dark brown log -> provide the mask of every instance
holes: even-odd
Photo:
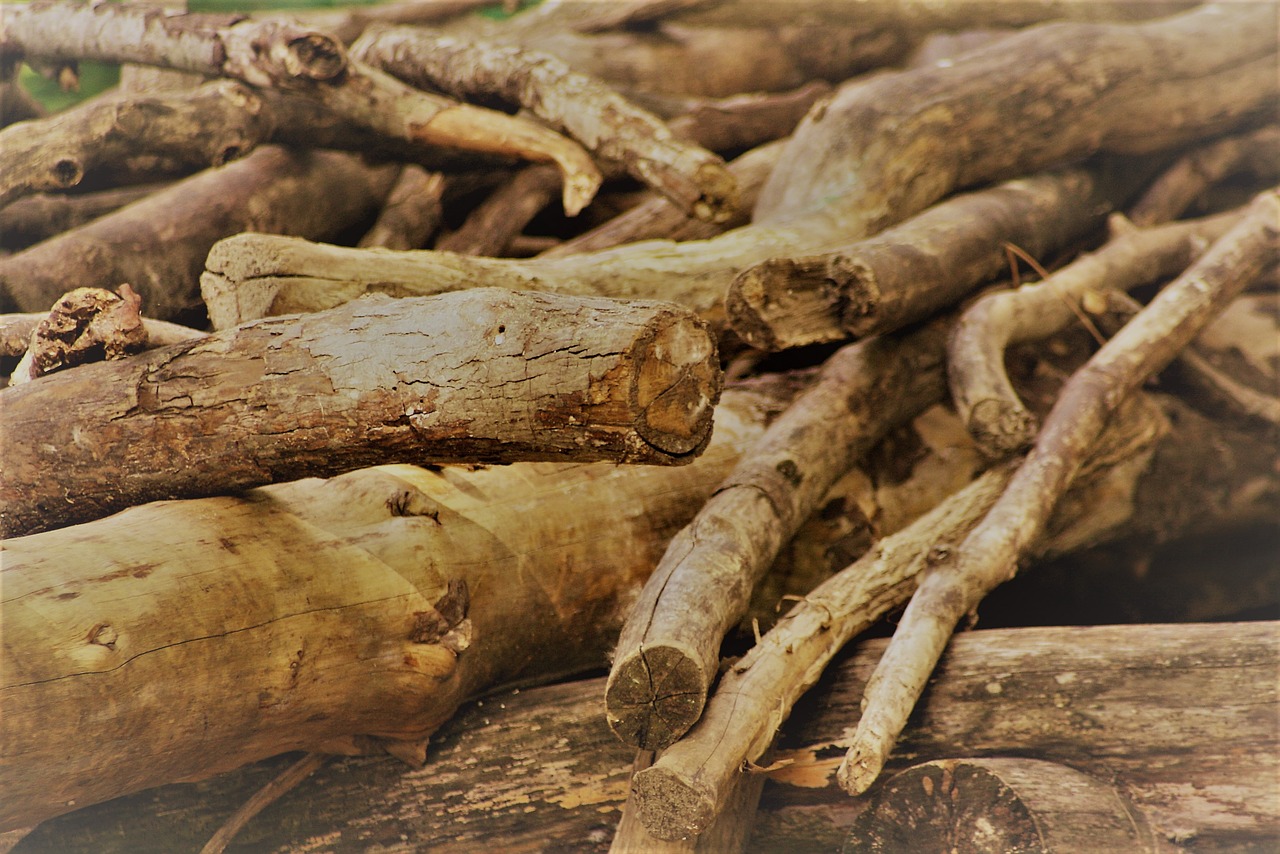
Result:
[[[79,287],[115,288],[126,281],[142,296],[144,314],[169,321],[199,306],[198,280],[210,247],[218,240],[245,230],[291,233],[323,240],[372,215],[388,190],[395,173],[394,167],[369,167],[350,155],[322,152],[290,151],[272,146],[217,170],[203,172],[87,225],[0,260],[0,311],[46,311],[65,291]]]
[[[335,474],[381,463],[457,463],[559,460],[685,464],[706,446],[721,382],[714,338],[703,323],[678,306],[661,303],[625,303],[477,289],[433,298],[362,301],[334,311],[253,324],[123,361],[86,366],[4,391],[3,470],[0,474],[0,532],[9,537],[91,519],[146,501],[225,494],[264,483]]]
[[[1275,622],[985,630],[955,637],[890,767],[896,771],[924,762],[976,755],[1060,763],[1120,791],[1167,851],[1183,844],[1202,852],[1268,851],[1280,829],[1274,782],[1278,768]],[[227,850],[239,853],[298,849],[321,837],[333,850],[424,850],[460,854],[478,850],[607,852],[632,768],[633,751],[615,741],[598,714],[603,679],[498,694],[470,706],[438,732],[425,767],[416,771],[387,758],[334,761],[249,824]],[[749,850],[761,852],[837,852],[887,783],[878,784],[870,798],[850,799],[832,780],[842,738],[857,715],[861,689],[886,643],[873,639],[861,644],[834,667],[791,722],[777,759],[791,764],[771,772]],[[284,757],[211,780],[156,789],[75,812],[39,826],[13,854],[92,851],[104,854],[158,854],[197,849],[227,815],[290,761]],[[931,850],[909,838],[902,850]]]
[[[405,164],[401,169],[399,177],[389,193],[375,224],[360,240],[359,247],[379,247],[398,250],[418,249],[424,247],[438,227],[443,214],[442,200],[445,188],[445,179],[440,173],[429,173],[416,164]],[[555,186],[559,186],[558,175]]]
[[[139,200],[164,187],[164,183],[152,183],[73,195],[56,193],[30,195],[0,210],[0,245],[7,249],[21,249],[87,223]]]

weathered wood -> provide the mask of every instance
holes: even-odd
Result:
[[[817,211],[849,212],[868,225],[851,239],[874,233],[922,209],[955,189],[993,180],[1015,178],[1097,150],[1143,155],[1227,131],[1270,107],[1280,95],[1280,81],[1275,70],[1277,10],[1273,4],[1206,4],[1174,17],[1138,24],[1060,23],[1034,27],[959,57],[952,63],[883,75],[841,86],[824,111],[814,111],[796,130],[789,150],[764,187],[753,218],[761,223],[779,222]]]
[[[406,164],[401,167],[400,175],[389,193],[374,225],[359,241],[359,247],[378,247],[403,250],[420,248],[426,245],[428,240],[438,227],[443,214],[442,200],[445,188],[445,178],[438,173],[429,173],[416,164]]]
[[[714,319],[722,316],[721,299],[732,278],[748,266],[778,255],[810,254],[872,234],[920,211],[957,188],[976,183],[1017,177],[1102,149],[1142,153],[1185,144],[1244,122],[1280,97],[1275,73],[1274,8],[1261,3],[1197,10],[1167,20],[1137,25],[1060,24],[1037,28],[958,59],[948,68],[929,67],[849,82],[800,126],[782,156],[789,166],[770,175],[756,209],[756,223],[709,240],[675,244],[651,241],[573,257],[528,261],[459,258],[440,253],[356,255],[257,237],[236,238],[211,252],[204,292],[217,323],[240,322],[264,314],[327,307],[373,289],[399,294],[449,291],[479,281],[498,286],[605,295],[671,299]],[[1089,69],[1088,79],[1077,86],[1063,75],[1076,66]],[[1055,104],[1053,96],[1069,90],[1071,103]]]
[[[525,108],[553,127],[562,128],[598,157],[619,164],[624,170],[700,219],[723,222],[737,208],[736,185],[720,157],[695,144],[677,138],[661,120],[626,100],[599,80],[572,70],[563,60],[546,53],[468,39],[458,39],[417,28],[371,28],[352,47],[353,55],[421,88],[432,88],[473,99],[497,99]]]
[[[892,331],[925,318],[954,303],[1007,266],[1005,243],[1013,244],[1034,257],[1044,257],[1098,226],[1106,212],[1121,207],[1137,184],[1132,166],[1121,180],[1109,179],[1104,169],[1077,169],[1014,180],[992,188],[952,197],[871,238],[820,255],[774,258],[737,275],[726,294],[726,307],[733,330],[755,347],[774,350]]]
[[[290,151],[270,145],[220,169],[199,173],[104,217],[0,260],[0,311],[46,311],[64,292],[79,287],[115,288],[126,281],[143,297],[143,312],[158,319],[173,320],[199,306],[198,279],[210,247],[218,240],[245,230],[279,232],[325,239],[372,215],[394,179],[394,167],[369,167],[350,155],[328,152]]]
[[[271,114],[263,110],[261,99],[244,83],[222,80],[188,93],[166,93],[149,97],[127,96],[95,99],[42,121],[19,123],[0,132],[0,176],[0,207],[31,192],[66,189],[77,185],[96,170],[109,168],[124,157],[148,154],[192,170],[225,164],[248,153],[268,138],[272,129]]]
[[[1042,852],[1155,852],[1164,850],[1143,818],[1113,783],[1053,762],[1023,758],[943,759],[915,766],[895,776],[879,794],[874,805],[858,816],[845,843],[845,849],[860,852],[892,852],[908,850],[1011,851]]]
[[[904,736],[890,769],[965,756],[1024,758],[1060,763],[1119,788],[1168,851],[1181,844],[1206,852],[1268,850],[1280,830],[1277,794],[1276,669],[1280,664],[1275,622],[983,630],[956,636]],[[356,758],[333,762],[249,824],[227,849],[232,852],[295,849],[322,837],[331,849],[429,850],[455,854],[477,850],[606,852],[625,794],[634,751],[616,742],[598,713],[603,678],[495,695],[468,707],[440,730],[421,770],[385,759]],[[793,717],[776,758],[787,766],[771,772],[749,849],[766,853],[839,851],[855,823],[893,779],[877,784],[869,798],[850,799],[831,779],[851,721],[857,720],[861,689],[886,645],[884,640],[865,641],[835,665]],[[168,786],[87,808],[45,823],[15,849],[15,854],[92,850],[104,854],[158,854],[197,849],[225,817],[290,760],[284,757],[200,783]]]
[[[948,370],[952,399],[979,447],[997,459],[1027,447],[1033,441],[1037,424],[1013,388],[1005,368],[1005,352],[1011,344],[1050,337],[1078,320],[1083,311],[1079,303],[1090,293],[1154,283],[1183,271],[1205,248],[1239,220],[1242,211],[1149,229],[1121,231],[1100,249],[1051,274],[1046,280],[983,296],[963,312],[948,346]]]
[[[1133,321],[1099,350],[1065,385],[1030,452],[992,509],[953,552],[940,559],[922,579],[895,632],[894,638],[867,690],[867,706],[838,777],[850,793],[863,793],[878,775],[942,651],[961,618],[975,609],[988,592],[1014,575],[1036,541],[1043,536],[1052,513],[1089,458],[1099,438],[1118,408],[1148,377],[1168,364],[1205,324],[1275,261],[1280,250],[1280,195],[1269,190],[1257,196],[1242,219],[1220,238],[1196,263],[1160,292]]]
[[[540,460],[686,463],[706,446],[721,382],[714,338],[704,324],[679,307],[663,303],[626,303],[478,289],[433,298],[361,301],[330,312],[264,321],[114,363],[98,363],[0,393],[6,416],[0,484],[0,530],[8,537],[91,519],[146,501],[225,494],[249,487],[310,476],[324,476],[382,463],[471,463]]]
[[[629,614],[618,641],[605,698],[609,725],[623,742],[651,750],[666,748],[697,722],[718,669],[720,650],[726,631],[743,616],[755,585],[772,564],[779,551],[817,507],[834,483],[889,432],[937,402],[943,393],[942,349],[947,329],[936,323],[911,336],[881,339],[844,348],[826,362],[817,381],[772,426],[688,526],[675,536]]]
[[[779,406],[778,390],[733,393],[718,407],[715,440],[689,467],[628,467],[604,464],[520,464],[469,471],[390,467],[252,490],[243,497],[152,503],[100,521],[3,542],[3,704],[0,827],[10,828],[163,782],[197,779],[290,749],[352,749],[352,739],[376,751],[381,744],[409,754],[466,699],[504,683],[542,681],[602,665],[628,604],[675,530],[686,523]],[[469,609],[449,608],[451,582],[467,586]],[[88,741],[94,749],[67,751],[66,745]]]
[[[44,313],[0,315],[0,357],[16,358],[21,357],[27,348],[32,334],[43,319],[49,315]],[[147,333],[147,347],[165,346],[203,337],[206,333],[192,328],[143,317],[143,325]]]
[[[9,250],[21,249],[91,221],[141,199],[162,188],[164,183],[151,183],[72,195],[60,193],[37,194],[31,195],[0,209],[0,245]]]
[[[1268,125],[1245,134],[1226,137],[1192,150],[1182,157],[1152,184],[1130,211],[1130,217],[1137,226],[1148,226],[1178,217],[1207,189],[1217,182],[1237,172],[1248,171],[1259,175],[1265,183],[1275,184],[1280,177],[1280,126]]]

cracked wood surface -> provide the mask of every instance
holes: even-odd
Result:
[[[341,472],[387,462],[510,462],[520,460],[604,460],[668,464],[687,462],[706,445],[721,381],[714,340],[706,326],[680,307],[661,303],[628,303],[478,289],[439,297],[396,302],[385,298],[360,301],[334,311],[260,322],[123,360],[56,374],[2,392],[7,426],[0,441],[6,465],[0,475],[0,531],[12,536],[94,518],[146,501],[222,494],[266,483]]]

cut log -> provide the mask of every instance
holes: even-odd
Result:
[[[391,467],[256,489],[242,497],[154,503],[85,525],[4,541],[0,569],[5,637],[0,698],[5,711],[0,770],[0,830],[22,825],[160,783],[201,778],[288,750],[350,747],[354,735],[366,746],[416,747],[466,699],[504,683],[545,680],[603,665],[629,603],[677,528],[684,525],[760,432],[786,391],[776,388],[732,393],[718,409],[712,446],[688,467],[621,467],[611,464],[521,464],[470,471]],[[465,582],[470,608],[448,608],[450,582]],[[93,750],[66,750],[87,739]]]
[[[984,630],[956,636],[904,736],[895,772],[925,762],[981,755],[969,764],[1039,761],[1059,764],[1123,792],[1136,821],[1144,821],[1166,851],[1183,844],[1205,852],[1268,850],[1279,832],[1276,668],[1280,666],[1274,622]],[[634,751],[616,742],[598,713],[603,679],[498,694],[470,706],[438,732],[425,767],[414,771],[395,761],[364,758],[334,761],[250,823],[227,850],[241,853],[297,849],[320,837],[330,849],[429,849],[434,852],[569,850],[605,854],[622,804]],[[849,723],[857,718],[861,689],[886,644],[871,639],[838,662],[793,719],[776,759],[787,766],[770,772],[749,850],[767,852],[838,852],[854,827],[887,823],[866,813],[893,779],[874,787],[871,799],[850,799],[831,779]],[[220,821],[290,761],[285,757],[204,782],[169,786],[75,812],[39,826],[13,854],[92,851],[104,854],[157,854],[198,849]],[[993,830],[1017,818],[1013,814],[986,813]],[[893,850],[929,850],[917,836]],[[927,806],[923,786],[902,795]],[[978,806],[963,787],[957,804]]]
[[[378,463],[468,463],[558,460],[686,463],[706,446],[721,381],[714,339],[705,325],[680,307],[659,303],[624,303],[477,289],[433,298],[361,301],[330,312],[264,321],[120,362],[94,364],[2,392],[7,427],[0,441],[6,465],[0,473],[0,530],[8,537],[91,519],[150,500],[223,494],[272,482],[335,474]]]

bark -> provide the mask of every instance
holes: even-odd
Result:
[[[1069,170],[1006,182],[993,188],[955,196],[875,236],[824,254],[773,258],[736,276],[726,296],[726,310],[735,333],[759,349],[775,350],[891,331],[926,318],[961,299],[977,285],[998,275],[1008,264],[1004,246],[1010,243],[1037,258],[1057,251],[1098,225],[1105,211],[1122,206],[1135,181],[1110,177],[1098,168]]]
[[[1271,190],[1254,200],[1245,216],[1192,267],[1160,293],[1139,316],[1110,341],[1067,383],[1030,453],[994,507],[951,555],[932,568],[904,613],[893,640],[867,689],[867,706],[839,775],[842,786],[852,793],[863,793],[873,783],[958,621],[977,606],[986,593],[1015,574],[1018,563],[1044,531],[1051,513],[1077,474],[1112,413],[1148,376],[1164,367],[1216,313],[1220,312],[1248,283],[1275,262],[1280,221],[1280,197]]]
[[[0,261],[0,311],[44,311],[67,290],[79,287],[114,288],[127,281],[142,297],[144,313],[160,319],[175,319],[199,304],[199,273],[211,246],[221,238],[247,230],[290,233],[321,239],[331,236],[371,215],[387,192],[395,170],[364,165],[349,155],[322,152],[308,153],[268,147],[220,169],[203,172],[85,226],[63,234]]]
[[[380,463],[459,463],[564,460],[680,464],[705,448],[721,380],[714,339],[702,323],[680,308],[662,303],[619,303],[479,289],[435,298],[357,303],[331,312],[253,324],[121,362],[96,364],[5,392],[4,472],[0,475],[0,529],[8,537],[91,519],[146,501],[223,494],[271,482],[334,474]],[[56,483],[44,475],[55,468],[61,473]]]
[[[801,87],[781,93],[749,93],[723,99],[687,99],[678,115],[668,121],[671,131],[679,137],[696,141],[705,148],[719,152],[748,150],[787,136],[817,101],[830,95],[833,87],[822,81],[811,81]]]
[[[43,117],[46,113],[44,107],[21,86],[16,79],[0,79],[0,127],[4,127],[16,122]]]
[[[1200,852],[1267,850],[1280,829],[1273,789],[1276,769],[1276,624],[1262,623],[989,629],[956,637],[904,737],[904,752],[893,768],[966,756],[1058,762],[1118,789],[1139,821],[1145,821],[1166,851],[1189,844]],[[602,678],[495,695],[469,707],[441,729],[423,769],[365,758],[334,761],[245,828],[229,851],[297,850],[321,838],[333,849],[431,850],[441,852],[563,850],[605,853],[626,791],[634,752],[615,741],[597,711]],[[790,765],[767,774],[764,797],[750,849],[766,853],[839,851],[854,825],[893,829],[884,809],[909,798],[930,807],[916,770],[917,789],[882,798],[851,799],[829,779],[836,762],[830,755],[857,714],[863,687],[886,643],[869,639],[831,668],[777,755]],[[290,761],[285,757],[198,784],[173,785],[76,812],[41,825],[14,854],[80,850],[157,854],[198,848],[220,821]],[[929,850],[917,836],[893,850]],[[1010,813],[985,812],[993,825],[1014,819]],[[990,712],[993,695],[1002,703],[999,716]]]
[[[399,466],[261,488],[241,497],[155,503],[72,528],[8,540],[3,543],[5,756],[0,828],[22,826],[84,805],[170,781],[197,779],[287,750],[317,749],[365,734],[364,744],[418,745],[467,698],[504,683],[536,681],[600,666],[621,622],[621,615],[675,530],[690,518],[777,407],[777,389],[770,394],[735,391],[718,409],[715,439],[703,456],[683,467],[621,467],[611,464],[527,464],[467,471]],[[464,581],[469,592],[470,648],[457,653],[464,633],[441,614],[450,582]],[[88,738],[93,751],[67,751],[64,746]]]
[[[1238,211],[1209,218],[1148,229],[1122,231],[1099,250],[1076,261],[1040,282],[986,295],[964,311],[949,343],[948,368],[952,399],[978,445],[995,459],[1026,448],[1034,439],[1037,421],[1016,393],[1005,369],[1005,351],[1010,345],[1050,337],[1081,319],[1081,302],[1089,293],[1115,289],[1127,290],[1179,274],[1203,252],[1208,242],[1218,239],[1243,216]]]
[[[429,173],[417,165],[406,164],[401,167],[400,173],[385,202],[374,225],[360,240],[359,246],[363,248],[378,247],[396,250],[418,249],[424,246],[438,227],[443,215],[442,201],[445,188],[445,177],[438,173]]]
[[[165,158],[182,168],[195,169],[221,165],[244,155],[266,140],[271,130],[270,117],[262,111],[260,100],[246,85],[230,80],[205,85],[195,92],[146,97],[99,98],[40,122],[24,122],[0,132],[0,149],[5,167],[0,173],[0,207],[32,192],[67,189],[75,186],[97,169],[108,169],[123,157],[144,154]]]
[[[1069,159],[1099,150],[1140,155],[1186,144],[1202,136],[1225,132],[1273,104],[1280,93],[1280,80],[1275,73],[1277,9],[1269,4],[1208,5],[1171,18],[1136,25],[1065,23],[1035,27],[966,54],[946,67],[927,67],[845,84],[822,113],[814,113],[798,128],[782,166],[771,175],[755,211],[755,221],[775,222],[824,209],[851,211],[874,232],[924,208],[956,188],[1029,174]]]
[[[371,6],[291,9],[279,14],[285,17],[301,20],[307,24],[337,35],[346,44],[351,44],[372,24],[389,24],[422,25],[439,24],[491,4],[491,0],[400,0]],[[254,15],[259,18],[270,17],[270,12]]]
[[[205,294],[220,322],[238,322],[265,314],[328,307],[371,289],[399,294],[441,292],[484,280],[489,285],[578,293],[671,299],[717,320],[723,291],[742,269],[778,255],[816,253],[866,236],[916,213],[960,185],[1026,174],[1099,149],[1142,152],[1184,144],[1238,123],[1273,102],[1280,91],[1275,73],[1274,10],[1262,3],[1194,11],[1165,21],[1138,25],[1056,24],[1012,37],[943,68],[924,68],[845,84],[828,106],[803,123],[782,156],[789,167],[770,176],[756,210],[757,223],[708,240],[673,244],[649,242],[566,258],[529,261],[464,260],[441,254],[365,257],[316,248],[308,261],[300,243],[242,238],[211,252]],[[1065,75],[1077,66],[1090,72],[1083,83]]]
[[[941,351],[945,330],[936,324],[912,337],[851,346],[830,357],[815,385],[778,419],[692,522],[673,539],[628,617],[617,645],[606,698],[608,724],[622,741],[651,751],[667,747],[698,721],[719,664],[719,653],[726,631],[743,616],[755,585],[773,563],[779,551],[817,507],[838,479],[892,429],[935,403],[943,393]]]
[[[1267,183],[1274,184],[1280,179],[1276,164],[1280,162],[1280,126],[1270,125],[1246,134],[1226,137],[1193,150],[1181,158],[1153,183],[1130,211],[1130,218],[1137,226],[1147,226],[1178,218],[1206,190],[1217,182],[1237,172],[1250,171],[1260,176]]]
[[[620,164],[626,171],[702,220],[721,221],[731,216],[737,205],[735,182],[719,157],[696,145],[678,140],[661,120],[627,101],[600,81],[574,71],[560,59],[544,53],[438,35],[416,28],[372,29],[352,48],[355,55],[417,86],[437,88],[460,97],[499,100],[524,107],[550,125],[561,128],[602,159]]]

